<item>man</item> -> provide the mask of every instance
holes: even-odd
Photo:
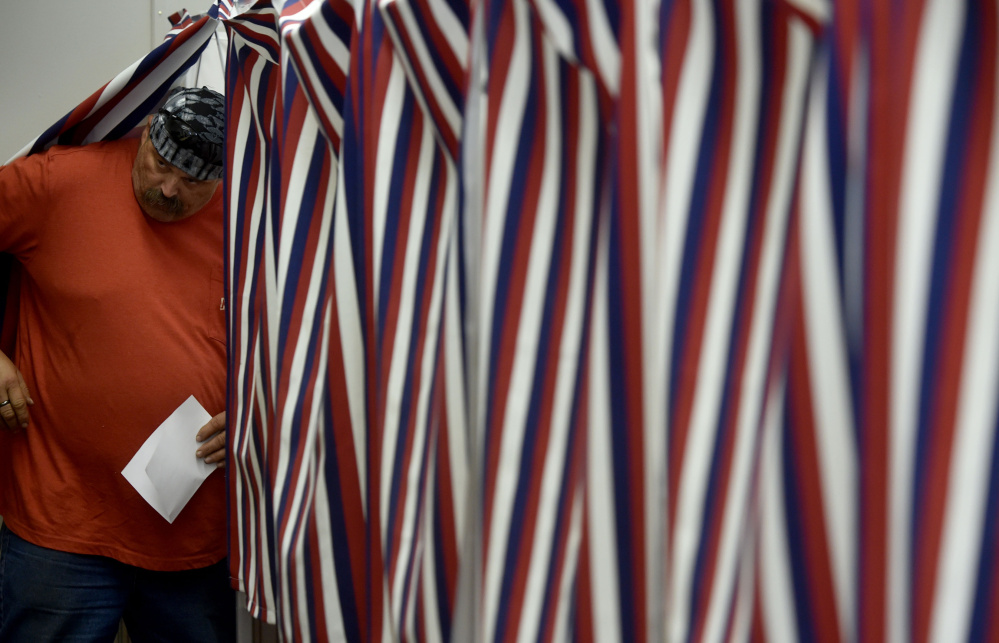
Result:
[[[224,474],[214,471],[171,525],[147,503],[120,473],[152,432],[191,394],[215,417],[191,437],[191,456],[224,465],[224,413],[226,370],[223,259],[222,169],[224,100],[218,93],[205,88],[176,91],[146,125],[140,138],[53,149],[0,167],[0,250],[16,257],[21,278],[17,343],[13,355],[0,355],[0,428],[0,500],[0,641],[111,641],[122,617],[133,641],[233,641],[236,602],[226,572],[226,503]]]

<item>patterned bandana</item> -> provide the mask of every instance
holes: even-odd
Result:
[[[165,160],[197,180],[213,180],[221,178],[223,170],[224,134],[224,97],[216,92],[204,87],[199,89],[181,89],[174,92],[154,117],[150,126],[149,135],[154,147]]]

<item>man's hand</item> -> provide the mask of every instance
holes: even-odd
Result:
[[[28,407],[34,404],[22,374],[7,356],[0,352],[0,419],[2,423],[0,427],[15,430],[27,428],[30,420]]]
[[[226,441],[225,424],[225,411],[214,417],[198,431],[196,438],[201,444],[196,452],[196,456],[204,459],[206,464],[215,464],[220,468],[225,466]]]

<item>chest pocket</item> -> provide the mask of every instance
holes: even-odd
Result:
[[[226,340],[227,303],[225,297],[225,291],[222,267],[212,269],[210,277],[209,292],[207,308],[208,319],[207,330],[208,336],[224,344]]]

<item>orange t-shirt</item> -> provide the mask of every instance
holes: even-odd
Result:
[[[139,141],[130,139],[81,147],[56,148],[0,167],[0,250],[13,254],[21,265],[20,306],[16,348],[11,358],[22,372],[34,401],[29,428],[20,432],[0,431],[0,514],[16,534],[37,545],[64,551],[105,556],[148,569],[177,570],[206,566],[225,558],[227,521],[224,470],[213,472],[171,525],[140,496],[120,473],[146,439],[192,393],[212,416],[224,410],[226,377],[222,189],[197,214],[176,223],[160,223],[143,214],[134,197],[130,176]],[[194,428],[191,435],[191,458],[198,447]]]

